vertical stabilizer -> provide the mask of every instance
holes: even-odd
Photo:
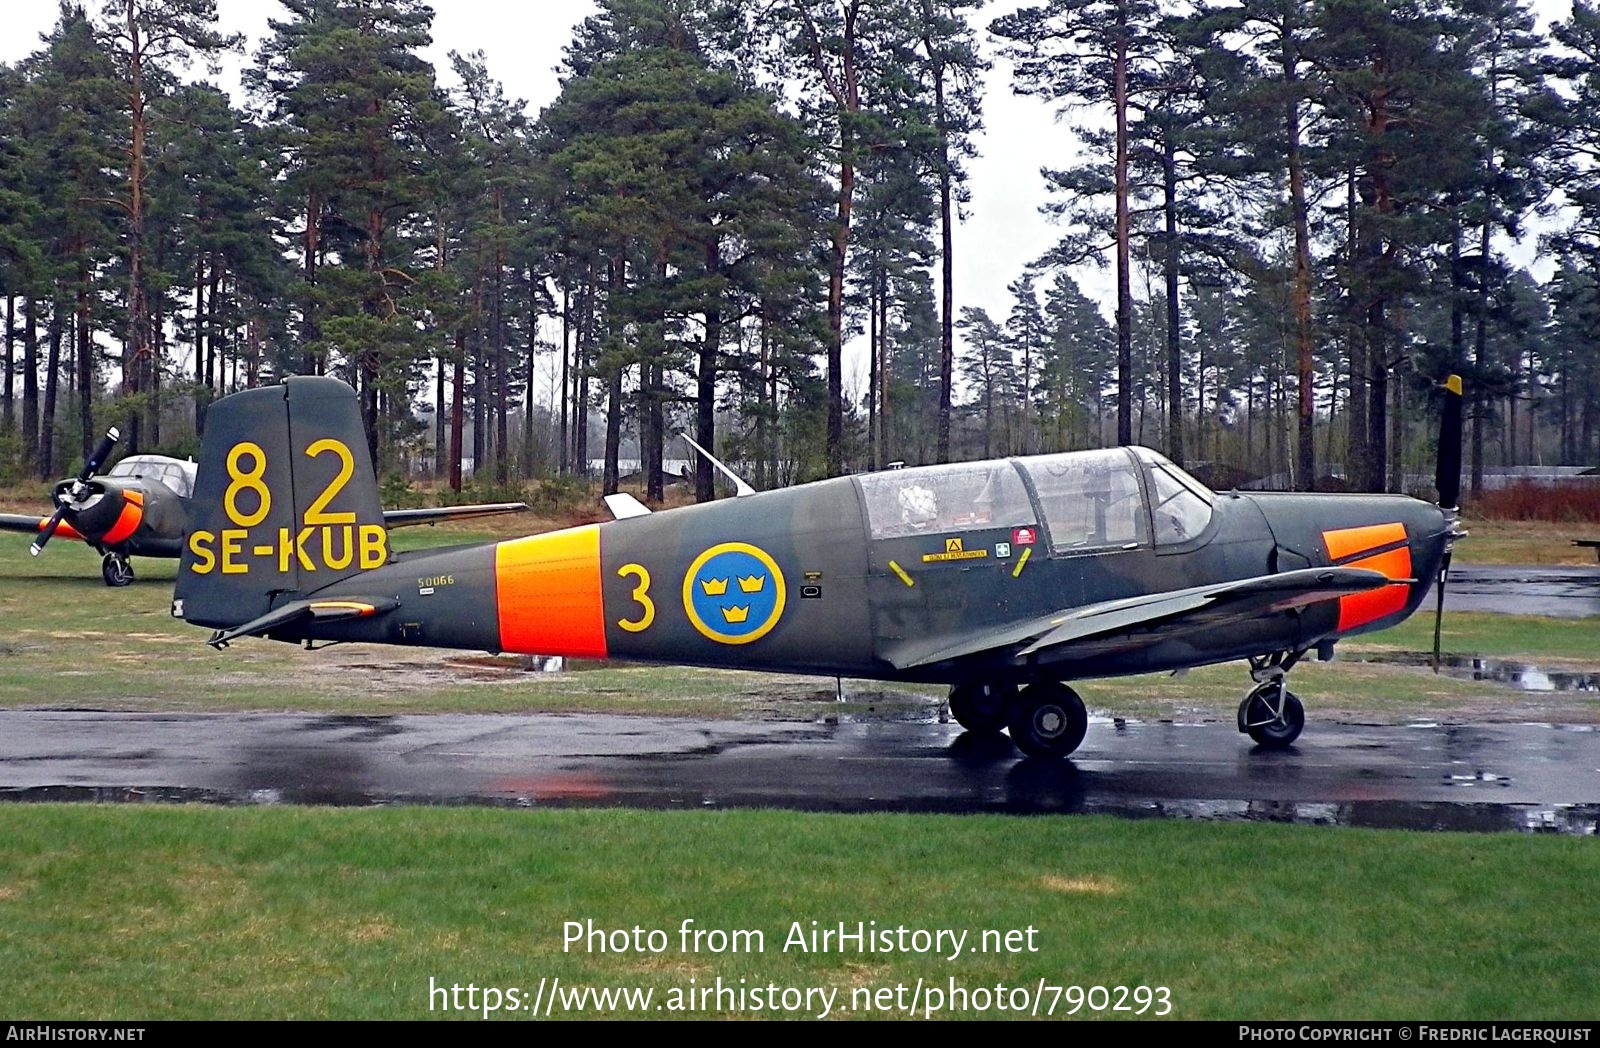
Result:
[[[388,539],[356,395],[350,387],[334,379],[306,376],[224,397],[208,408],[189,525],[175,590],[175,613],[197,625],[225,627],[259,617],[293,596],[313,593],[340,579],[385,564],[388,558]]]

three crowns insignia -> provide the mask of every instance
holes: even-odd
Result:
[[[764,591],[766,579],[765,575],[738,577],[739,590],[744,593],[758,593]],[[728,578],[720,579],[703,579],[699,581],[705,595],[710,596],[725,596],[728,591]]]
[[[742,606],[720,606],[719,610],[725,622],[730,625],[744,624],[748,621],[751,607],[747,604]],[[754,594],[764,592],[766,585],[766,575],[737,576],[739,591],[745,594]],[[727,596],[729,587],[729,579],[725,578],[700,579],[700,585],[705,595],[709,597]]]

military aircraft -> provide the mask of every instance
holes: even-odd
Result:
[[[135,579],[129,556],[174,559],[181,555],[198,463],[159,455],[124,456],[103,475],[96,475],[121,438],[115,426],[108,431],[90,455],[79,475],[56,483],[52,496],[57,508],[51,517],[0,513],[0,529],[37,535],[29,550],[37,557],[54,535],[82,540],[102,554],[102,576],[107,586],[127,586]],[[425,509],[383,511],[382,522],[388,529],[523,510],[525,503],[504,503]]]
[[[333,379],[293,376],[280,385],[237,393],[212,406],[199,465],[193,525],[180,564],[172,614],[215,631],[208,642],[220,649],[249,635],[303,643],[355,641],[659,662],[949,684],[951,712],[970,731],[1007,729],[1024,754],[1055,758],[1073,753],[1086,733],[1087,709],[1068,681],[1248,659],[1254,686],[1239,707],[1238,727],[1264,748],[1286,748],[1301,734],[1303,705],[1285,686],[1284,675],[1310,652],[1329,659],[1338,640],[1395,625],[1418,608],[1459,533],[1455,511],[1404,496],[1214,493],[1154,451],[1130,447],[924,467],[838,478],[657,513],[626,498],[612,501],[617,520],[499,542],[406,553],[388,548],[353,392]],[[1451,386],[1458,450],[1460,383]]]

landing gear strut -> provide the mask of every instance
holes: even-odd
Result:
[[[1293,744],[1305,726],[1304,704],[1286,687],[1285,675],[1304,653],[1296,652],[1251,660],[1251,677],[1259,683],[1245,696],[1238,710],[1238,726],[1241,733],[1246,733],[1261,747],[1267,749],[1283,749]]]
[[[124,587],[130,585],[134,580],[134,571],[129,561],[123,554],[108,552],[102,558],[102,574],[106,585],[112,587]]]

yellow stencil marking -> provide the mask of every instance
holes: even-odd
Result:
[[[1014,578],[1019,577],[1031,556],[1032,547],[1030,546],[1023,551],[1013,570],[1012,574]]]
[[[914,587],[914,581],[910,575],[894,560],[889,560],[889,566],[891,569],[907,587]]]

